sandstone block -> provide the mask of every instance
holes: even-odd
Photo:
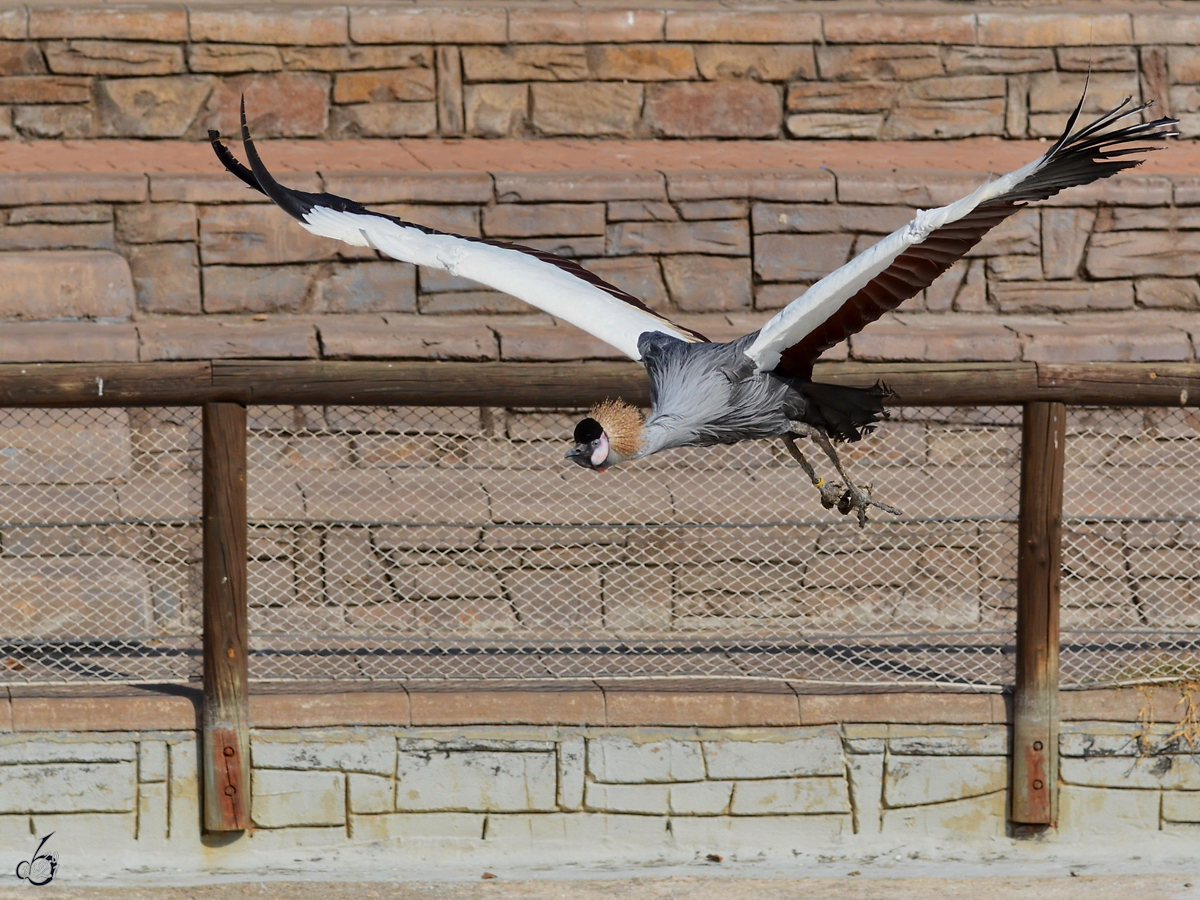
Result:
[[[1063,833],[1082,836],[1097,834],[1112,835],[1116,834],[1141,835],[1148,831],[1158,831],[1159,791],[1097,788],[1063,785],[1059,791],[1059,828]]]
[[[841,775],[844,766],[840,738],[835,729],[823,728],[812,728],[773,732],[762,736],[761,740],[715,740],[703,742],[709,778],[775,779],[802,776],[826,776]]]
[[[501,8],[441,7],[390,7],[353,7],[350,12],[350,37],[355,43],[410,44],[447,43],[470,44],[504,44],[507,40],[507,11]]]
[[[503,137],[520,133],[525,126],[528,116],[528,87],[523,84],[486,84],[482,85],[468,85],[464,91],[464,106],[467,132],[473,135],[484,137]]]
[[[953,834],[962,838],[998,838],[1004,834],[1007,799],[1003,790],[995,793],[942,803],[883,810],[881,831],[883,835],[917,837]]]
[[[640,84],[593,82],[567,83],[536,83],[531,86],[532,124],[538,131],[548,135],[571,135],[590,136],[631,134],[641,112],[643,88]]]
[[[685,220],[694,221],[720,219],[746,218],[749,210],[749,204],[746,200],[734,199],[713,199],[678,203],[679,215]]]
[[[787,235],[781,234],[766,234],[758,237],[755,242],[755,271],[760,278],[767,281],[797,281],[812,282],[830,273],[849,259],[854,239],[850,234]]]
[[[749,256],[750,250],[748,228],[745,220],[718,220],[695,223],[673,222],[624,222],[608,226],[608,252],[613,255],[669,254],[690,253],[730,256]]]
[[[140,783],[157,782],[166,781],[168,772],[167,755],[167,745],[165,741],[143,740],[138,743],[138,778]]]
[[[1083,310],[1105,310],[1132,309],[1134,304],[1133,282],[1127,281],[1093,282],[1037,282],[1007,281],[993,284],[990,291],[993,299],[1001,312],[1037,312],[1041,311],[1064,312]]]
[[[358,103],[398,101],[432,101],[435,96],[435,74],[432,68],[410,68],[340,73],[334,77],[333,100],[337,103]]]
[[[593,631],[602,625],[601,584],[599,574],[592,570],[546,569],[506,572],[503,578],[507,593],[525,631],[540,635],[561,636],[578,634],[583,631]]]
[[[730,808],[732,815],[768,815],[851,812],[847,783],[843,777],[827,778],[815,778],[775,779],[735,782]]]
[[[662,40],[665,12],[653,9],[619,9],[585,8],[567,9],[518,7],[509,10],[508,40],[515,43],[621,43]]]
[[[90,110],[84,106],[18,106],[13,111],[13,125],[21,135],[32,138],[57,139],[87,138],[93,135],[93,118]]]
[[[116,79],[100,81],[97,87],[97,107],[101,135],[108,137],[182,137],[188,130],[213,90],[214,84],[210,75],[179,75],[169,77]]]
[[[487,203],[493,198],[493,186],[490,174],[473,172],[453,173],[332,171],[323,173],[326,190],[348,196],[368,196],[373,198],[373,204],[398,203]]]
[[[390,813],[394,811],[394,795],[395,787],[391,779],[372,775],[350,774],[348,779],[350,813]]]
[[[723,198],[741,198],[798,202],[834,201],[836,192],[833,176],[827,172],[798,172],[793,169],[763,169],[758,171],[716,170],[703,171],[689,170],[670,170],[666,172],[669,196],[674,201],[687,201]]]
[[[285,67],[279,47],[260,45],[232,44],[208,44],[196,43],[188,47],[188,68],[194,72],[217,73],[266,72],[280,71]]]
[[[521,204],[503,203],[483,210],[483,231],[489,236],[522,238],[545,235],[594,235],[603,234],[605,229],[605,208],[603,203],[583,204],[565,203]]]
[[[1194,279],[1180,279],[1148,278],[1135,281],[1135,289],[1138,303],[1143,306],[1152,308],[1193,309],[1200,308],[1200,287]]]
[[[65,317],[82,317],[104,319],[126,319],[132,314],[134,291],[128,263],[115,253],[103,251],[55,251],[0,253],[0,317],[34,319]]]
[[[253,735],[251,749],[253,765],[256,769],[313,770],[329,770],[390,776],[396,761],[395,739],[389,735],[329,734],[313,740],[301,734],[258,732]]]
[[[435,102],[379,102],[336,107],[331,110],[330,130],[333,135],[339,137],[394,137],[427,136],[437,132],[437,111]]]
[[[603,812],[634,813],[664,815],[668,810],[668,796],[669,786],[665,784],[600,784],[590,781],[586,786],[584,805],[590,809]]]
[[[1068,13],[1031,13],[1018,16],[1005,13],[981,13],[978,17],[978,43],[985,45],[1016,47],[1043,47],[1127,44],[1132,42],[1132,24],[1130,15],[1122,13],[1101,14],[1084,19]]]
[[[885,800],[889,807],[915,806],[969,798],[1003,790],[1007,782],[1007,761],[1002,757],[906,757],[893,754],[887,763],[884,780]]]
[[[385,483],[375,471],[321,472],[303,477],[300,482],[304,495],[306,513],[316,518],[358,521],[366,515],[392,520],[438,521],[442,516],[458,522],[481,522],[488,518],[488,498],[477,478],[464,472],[432,470],[401,470],[388,472]],[[380,489],[389,483],[394,490]]]
[[[1004,133],[1006,104],[1003,97],[966,101],[900,100],[896,109],[886,119],[880,133],[881,138],[905,140],[961,138],[982,135],[1000,135]]]
[[[293,138],[322,136],[326,130],[328,119],[329,76],[307,72],[280,72],[239,75],[217,81],[207,99],[193,131],[197,137],[206,136],[207,129],[215,129],[224,134],[240,134],[239,104],[242,96],[246,98],[247,119],[252,134],[259,140],[274,137]]]
[[[854,358],[863,360],[1000,361],[1018,359],[1022,347],[1015,333],[997,321],[956,323],[949,317],[928,317],[928,321],[913,321],[918,317],[908,316],[902,324],[896,320],[881,319],[851,338],[851,352]]]
[[[100,40],[75,40],[47,44],[45,48],[47,62],[52,72],[71,75],[98,75],[121,76],[173,74],[184,71],[183,51],[179,46]]]
[[[823,16],[826,41],[855,44],[890,43],[906,43],[971,44],[975,42],[975,21],[972,15],[926,15],[916,14],[890,15],[875,13],[834,13]]]
[[[756,234],[781,233],[813,233],[842,232],[888,234],[911,220],[914,211],[904,207],[888,206],[825,204],[755,203],[751,212],[753,229]]]
[[[31,42],[4,41],[0,46],[0,75],[8,76],[13,75],[43,74],[47,72],[47,67],[38,44]]]
[[[638,741],[615,734],[600,734],[587,740],[587,764],[589,773],[598,781],[613,784],[701,781],[705,778],[704,762],[700,743],[669,738],[655,741]]]
[[[1183,792],[1169,791],[1162,794],[1162,816],[1164,820],[1172,822],[1200,822],[1200,792],[1192,791]]]
[[[939,48],[926,45],[899,45],[876,44],[863,46],[817,46],[818,67],[822,78],[838,81],[872,80],[899,81],[927,78],[943,74]]]
[[[0,813],[119,812],[131,812],[134,808],[136,789],[136,765],[132,762],[115,763],[49,764],[21,764],[0,766]]]
[[[812,139],[853,139],[878,137],[883,125],[885,117],[882,113],[871,114],[849,113],[803,113],[788,116],[786,122],[788,132],[794,137]]]
[[[313,307],[314,312],[355,314],[378,312],[410,313],[415,311],[416,300],[415,267],[391,259],[350,264],[336,264],[328,274],[320,273],[314,284]]]
[[[504,293],[488,290],[479,291],[443,292],[428,296],[423,295],[419,302],[419,311],[424,315],[448,315],[467,314],[490,315],[521,314],[529,311],[528,305]]]
[[[61,75],[18,75],[5,77],[0,84],[0,102],[40,104],[53,103],[83,103],[90,99],[90,78]]]
[[[323,322],[319,326],[323,351],[326,358],[376,358],[459,359],[477,360],[500,358],[495,333],[483,323],[475,322],[424,321],[415,316],[403,317],[397,316],[381,326],[378,321]]]
[[[197,236],[197,213],[195,205],[176,203],[152,203],[154,204],[122,205],[116,208],[116,232],[123,241],[134,244],[147,244],[182,241],[195,241]]]
[[[182,7],[161,7],[157,8],[92,6],[84,8],[66,6],[62,7],[41,7],[30,12],[29,21],[29,37],[36,39],[45,38],[97,38],[101,39],[170,42],[181,42],[187,40],[187,11]]]
[[[586,759],[586,747],[584,739],[580,736],[569,736],[558,743],[558,808],[574,810],[582,808],[585,783]]]
[[[139,784],[138,796],[137,838],[148,843],[164,841],[168,834],[168,788],[166,783]]]
[[[252,814],[256,824],[264,828],[278,828],[296,826],[340,825],[346,822],[345,797],[345,775],[340,773],[256,770],[252,774],[253,795]]]
[[[582,170],[573,169],[561,171],[535,172],[494,172],[496,198],[503,203],[529,203],[561,200],[566,197],[576,202],[609,201],[610,211],[614,201],[639,200],[659,200],[665,198],[664,178],[661,173],[645,171]]]
[[[693,50],[690,45],[668,44],[624,44],[591,45],[587,49],[587,67],[592,77],[598,80],[665,81],[695,78],[697,73]]]
[[[1042,257],[1042,267],[1046,278],[1057,279],[1076,278],[1096,216],[1095,211],[1083,209],[1046,209],[1041,211]]]
[[[137,759],[138,745],[127,741],[61,740],[36,738],[0,745],[0,764],[33,763],[86,763],[131,762]]]
[[[256,7],[231,9],[199,7],[189,11],[189,40],[231,43],[302,45],[335,45],[347,43],[348,37],[347,11],[344,7],[322,7],[290,6],[283,9]]]
[[[651,85],[646,88],[645,120],[655,134],[670,137],[770,137],[778,134],[782,118],[780,92],[775,86],[752,82],[711,82]]]
[[[896,94],[896,85],[885,83],[861,82],[842,83],[815,82],[788,85],[786,101],[788,112],[883,112],[891,108]]]
[[[816,62],[812,47],[808,45],[788,45],[715,43],[698,45],[694,48],[696,63],[701,75],[706,79],[747,79],[765,82],[784,82],[796,79],[811,79],[816,77]]]
[[[1084,82],[1087,77],[1086,73],[1072,74],[1056,72],[1033,73],[1030,80],[1029,106],[1031,114],[1046,113],[1067,113],[1074,109],[1083,93]],[[1094,73],[1088,81],[1087,96],[1084,102],[1084,112],[1098,114],[1114,107],[1133,91],[1136,95],[1138,88],[1137,76],[1132,73]],[[1046,122],[1055,134],[1060,133],[1065,123],[1060,121],[1055,127],[1053,117]]]
[[[204,270],[204,310],[209,313],[253,313],[300,312],[316,269],[310,266],[207,266]]]
[[[141,360],[163,360],[233,358],[313,358],[318,354],[313,326],[306,323],[255,323],[176,321],[145,321],[138,324]]]
[[[669,812],[673,815],[693,816],[698,815],[720,815],[728,813],[735,781],[704,781],[667,785]]]
[[[945,69],[947,74],[1016,74],[1039,71],[1052,71],[1055,67],[1055,55],[1053,50],[1048,48],[1011,48],[976,46],[950,47],[945,57]]]
[[[1073,325],[1068,328],[1057,326],[1020,326],[1023,359],[1042,362],[1115,362],[1165,360],[1183,361],[1190,358],[1192,350],[1184,332],[1168,328],[1150,327],[1133,327],[1123,324],[1117,328]]]
[[[111,250],[113,246],[112,226],[108,222],[101,224],[76,224],[34,223],[0,227],[0,250],[52,250],[74,248],[102,250]]]
[[[462,51],[463,72],[467,82],[545,81],[578,81],[587,79],[589,73],[587,55],[583,47],[552,45],[531,45],[509,44],[502,46],[464,47]]]
[[[673,9],[667,13],[665,36],[668,41],[764,43],[788,43],[801,44],[817,42],[823,39],[820,14],[788,11],[707,9],[701,10]]]
[[[479,840],[486,817],[481,814],[447,813],[402,813],[385,815],[351,816],[351,828],[355,839],[367,841],[454,841],[453,846],[461,846],[468,841],[473,844]]]
[[[1160,757],[1156,759],[1121,757],[1063,757],[1060,762],[1060,773],[1063,781],[1069,784],[1100,788],[1134,788],[1152,790],[1163,788],[1170,790],[1200,790],[1200,762],[1191,755],[1186,755]]]
[[[398,809],[408,811],[454,810],[461,811],[548,811],[555,808],[557,784],[554,753],[486,751],[426,751],[402,750],[398,755],[396,804]]]
[[[1089,275],[1098,278],[1128,277],[1132,275],[1191,277],[1200,268],[1200,233],[1181,232],[1173,233],[1158,231],[1130,231],[1126,232],[1101,232],[1093,236],[1086,256],[1085,267]]]
[[[138,309],[150,313],[181,314],[199,314],[201,310],[200,272],[195,245],[191,243],[163,244],[132,245],[128,250],[129,262]]]

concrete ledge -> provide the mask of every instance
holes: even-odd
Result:
[[[807,685],[730,679],[588,680],[563,681],[417,681],[363,684],[312,683],[252,685],[250,723],[257,728],[360,726],[551,725],[577,726],[778,727],[846,723],[980,725],[1009,723],[1012,705],[1004,695],[894,691],[836,691]],[[0,732],[168,730],[194,730],[201,690],[191,685],[155,685],[14,685],[0,691]],[[1062,722],[1175,722],[1184,715],[1178,688],[1169,685],[1060,692],[1059,711]]]

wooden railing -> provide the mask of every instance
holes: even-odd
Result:
[[[255,404],[484,406],[578,408],[615,395],[642,406],[650,402],[645,370],[633,363],[542,364],[427,362],[222,360],[178,363],[0,365],[0,407],[118,407],[196,405],[203,407],[203,776],[205,828],[214,832],[243,830],[250,824],[249,792],[246,460],[246,405]],[[1021,467],[1016,662],[1013,712],[1012,820],[1017,823],[1046,824],[1055,821],[1057,769],[1058,614],[1066,405],[1200,406],[1200,365],[1176,363],[1050,364],[1020,363],[936,364],[848,364],[818,364],[814,380],[863,386],[881,379],[898,394],[900,406],[1023,405],[1024,411]]]

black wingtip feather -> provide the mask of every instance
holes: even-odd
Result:
[[[253,189],[261,193],[266,193],[256,179],[252,171],[244,166],[233,156],[231,152],[220,140],[220,131],[209,129],[208,134],[209,141],[218,159],[227,170]]]

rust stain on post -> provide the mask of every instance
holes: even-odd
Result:
[[[1014,694],[1013,753],[1011,818],[1015,823],[1054,824],[1057,814],[1058,725],[1057,702],[1059,675],[1059,618],[1066,407],[1058,402],[1035,402],[1024,405],[1021,469],[1015,690]]]
[[[246,442],[246,407],[236,403],[206,403],[203,408],[203,634],[204,680],[202,727],[204,826],[208,832],[242,831],[250,826],[248,703],[248,680]]]

